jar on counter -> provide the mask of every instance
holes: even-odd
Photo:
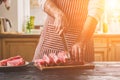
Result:
[[[103,33],[107,33],[108,31],[108,24],[104,22],[103,23]]]

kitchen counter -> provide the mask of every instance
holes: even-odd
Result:
[[[98,37],[101,38],[101,37],[105,38],[109,38],[114,37],[112,38],[116,37],[120,37],[120,34],[116,34],[106,33],[96,33],[95,32],[94,37]]]
[[[31,64],[27,66],[17,70],[12,70],[11,68],[11,71],[7,71],[7,68],[6,71],[0,71],[0,80],[119,80],[120,78],[120,62],[96,62],[95,65],[96,66],[95,69],[84,70],[76,69],[63,69],[49,70],[41,71],[35,67]]]
[[[39,38],[40,36],[40,34],[36,34],[28,33],[22,33],[13,32],[9,33],[4,33],[0,34],[0,38]]]
[[[34,37],[39,38],[40,36],[40,34],[28,33],[23,33],[11,32],[12,33],[8,32],[10,33],[4,33],[0,34],[0,38],[31,38],[33,37],[36,38]],[[104,33],[96,33],[95,32],[94,37],[107,37],[105,38],[114,37],[120,37],[120,34],[116,34]]]

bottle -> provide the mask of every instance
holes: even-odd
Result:
[[[34,29],[34,21],[35,17],[34,16],[30,16],[30,28],[33,29]]]
[[[103,33],[107,33],[108,31],[108,24],[105,22],[103,22]]]
[[[28,18],[26,25],[26,31],[27,33],[31,33],[31,27],[30,18]]]
[[[108,31],[108,23],[107,18],[107,14],[104,14],[103,19],[103,26],[102,24],[103,28],[103,33],[107,33]]]

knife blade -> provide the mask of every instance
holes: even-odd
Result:
[[[69,60],[71,57],[70,53],[68,49],[67,43],[65,37],[65,33],[64,32],[60,35],[62,39],[62,40],[65,50],[67,52],[67,56]]]

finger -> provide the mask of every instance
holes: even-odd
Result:
[[[79,60],[77,61],[81,62],[82,61],[82,57],[81,50],[79,47],[78,51],[79,55]]]
[[[79,48],[77,46],[76,56],[77,60],[75,60],[79,62]]]
[[[58,23],[57,22],[53,22],[55,23],[53,24],[55,28],[55,32],[57,33],[58,27]]]
[[[80,48],[80,62],[84,62],[84,59],[83,52]]]
[[[62,26],[61,25],[61,24],[57,22],[56,25],[56,29],[55,27],[56,33],[60,33],[58,32],[60,31]]]
[[[60,30],[58,34],[61,36],[63,34],[63,30],[64,29]]]
[[[58,33],[58,26],[55,26],[55,32]]]
[[[59,34],[61,37],[64,32],[65,34],[64,30],[65,32],[65,27],[62,27],[64,28],[59,31]]]
[[[78,61],[78,50],[76,46],[74,50],[75,57],[75,61]]]
[[[66,33],[66,27],[63,27],[63,32]]]
[[[60,34],[59,33],[61,29],[61,26],[57,26],[56,33]]]
[[[72,58],[72,60],[76,60],[75,59],[74,49],[72,48],[71,54]]]
[[[72,57],[72,50],[69,51],[70,57],[71,59]]]

